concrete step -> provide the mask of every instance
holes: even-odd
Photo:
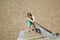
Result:
[[[24,39],[29,40],[41,40],[39,39],[43,40],[45,39],[41,36],[42,35],[33,31],[30,32],[24,32]]]

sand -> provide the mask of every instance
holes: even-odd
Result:
[[[20,30],[20,26],[22,26],[24,29],[25,31],[28,27],[27,26],[26,20],[26,16],[28,12],[30,12],[35,16],[36,22],[38,22],[40,24],[54,33],[58,33],[56,32],[60,33],[60,0],[0,0],[0,40],[16,40],[19,34]],[[33,34],[32,33],[32,35],[33,35]]]

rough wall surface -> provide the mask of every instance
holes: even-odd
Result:
[[[58,32],[60,33],[60,0],[0,0],[0,40],[16,40],[18,36],[18,34],[20,30],[20,26],[23,26],[25,30],[27,27],[26,20],[25,17],[26,19],[26,15],[29,11],[30,12],[34,15],[37,22],[46,28],[50,30],[55,33]]]

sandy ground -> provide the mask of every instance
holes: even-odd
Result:
[[[29,11],[30,12],[35,16],[36,22],[37,22],[46,28],[55,33],[58,32],[60,33],[60,0],[0,0],[0,40],[16,40],[18,36],[20,30],[20,26],[24,27],[24,29],[27,29],[26,19],[26,15]]]

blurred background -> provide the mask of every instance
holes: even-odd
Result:
[[[55,33],[58,33],[56,32],[60,33],[60,0],[0,0],[0,40],[16,40],[20,31],[20,28],[21,26],[25,29],[23,30],[27,29],[26,16],[28,12],[30,12],[34,15],[36,22],[37,22],[49,30]]]

